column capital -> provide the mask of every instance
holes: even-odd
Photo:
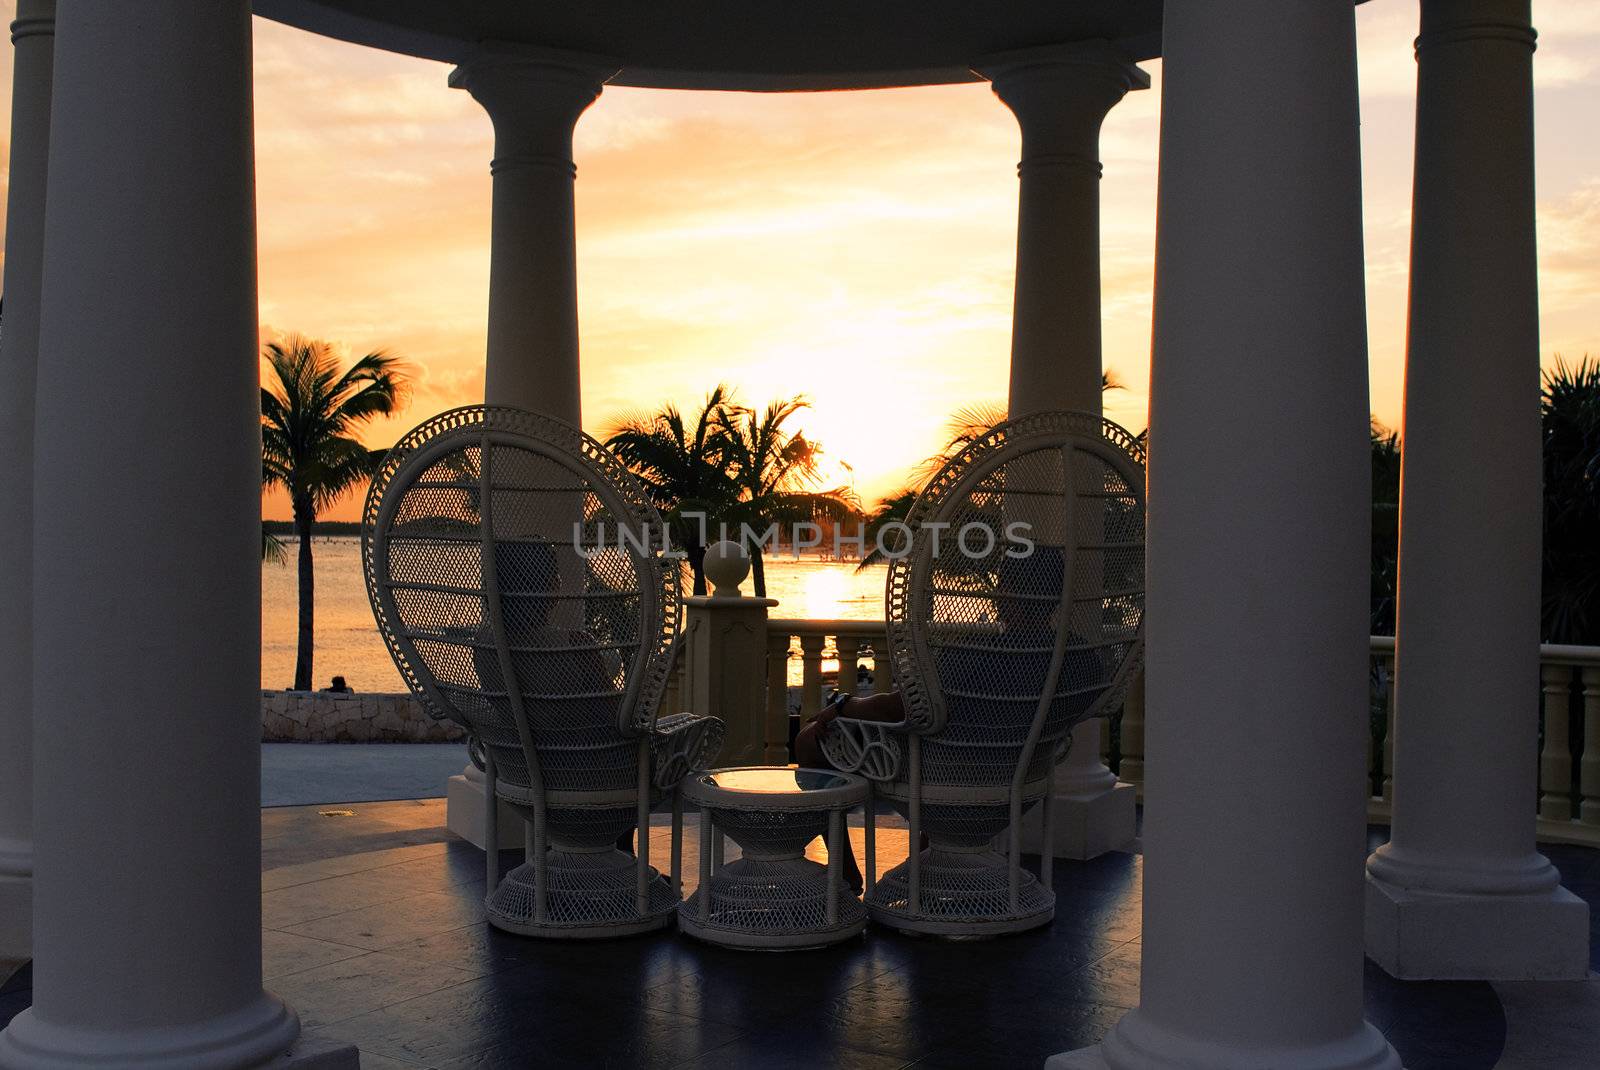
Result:
[[[576,121],[600,94],[606,81],[620,71],[620,63],[605,57],[508,43],[488,42],[478,46],[472,55],[452,71],[448,85],[467,90],[491,117],[496,133],[495,157],[490,169],[494,172],[514,166],[541,166],[573,171],[571,136]]]
[[[1414,43],[1415,51],[1419,54],[1432,46],[1478,40],[1501,40],[1524,46],[1531,52],[1536,48],[1537,33],[1532,26],[1529,0],[1451,0],[1447,2],[1424,0],[1420,9],[1420,32]]]
[[[1064,166],[1090,169],[1099,176],[1098,131],[1105,114],[1130,91],[1150,87],[1150,77],[1120,50],[1106,41],[1092,40],[1035,47],[990,55],[975,62],[971,70],[990,81],[997,97],[1014,113],[1022,130],[1023,150],[1019,171],[1041,166]]]
[[[10,27],[12,43],[31,36],[53,36],[55,31],[55,0],[19,0],[17,7],[17,15]]]

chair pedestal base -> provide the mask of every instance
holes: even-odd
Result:
[[[589,939],[618,937],[657,930],[669,925],[679,902],[665,878],[652,867],[649,873],[647,910],[642,914],[637,910],[635,857],[614,850],[593,854],[551,850],[547,856],[547,891],[545,917],[537,920],[534,867],[527,862],[512,869],[485,899],[486,919],[495,927],[515,934],[557,939]]]
[[[1017,904],[1013,908],[1009,895],[1009,867],[1005,855],[992,851],[941,851],[935,846],[922,851],[919,903],[910,903],[908,861],[889,871],[875,886],[867,902],[870,918],[877,924],[914,933],[969,937],[993,936],[1030,930],[1050,923],[1054,916],[1055,898],[1027,869],[1019,873]]]

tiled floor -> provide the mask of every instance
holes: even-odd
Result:
[[[1118,853],[1087,863],[1057,863],[1057,921],[1042,931],[983,942],[943,942],[878,931],[830,950],[764,954],[719,950],[671,933],[578,945],[552,944],[504,935],[481,922],[482,855],[444,832],[442,800],[264,811],[264,963],[267,985],[297,1007],[307,1028],[360,1045],[366,1070],[522,1067],[894,1068],[1037,1067],[1048,1054],[1095,1042],[1138,998],[1141,857]],[[1561,985],[1396,982],[1368,964],[1366,1014],[1392,1039],[1410,1070],[1577,1070],[1600,1035],[1600,980]],[[1600,907],[1600,851],[1549,847],[1570,888]],[[28,1004],[26,973],[0,993],[0,1023]],[[905,833],[893,828],[880,835],[882,868],[904,857]],[[656,827],[651,840],[657,858],[665,857],[667,828]],[[694,843],[686,848],[685,881],[694,882]]]

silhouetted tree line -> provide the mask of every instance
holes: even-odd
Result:
[[[1542,640],[1549,643],[1600,645],[1600,360],[1586,357],[1574,365],[1560,359],[1544,373],[1541,394],[1543,450]],[[1373,634],[1392,635],[1395,629],[1401,445],[1400,435],[1373,421],[1371,437],[1373,507],[1371,608]]]
[[[821,446],[798,430],[790,431],[787,422],[810,404],[803,396],[772,402],[759,411],[739,404],[733,390],[719,383],[690,417],[669,403],[657,411],[623,416],[610,427],[606,443],[642,481],[688,559],[695,595],[705,595],[704,557],[708,541],[715,541],[720,523],[736,532],[741,524],[762,532],[771,524],[785,525],[822,519],[845,520],[859,515],[857,496],[849,487],[821,487]],[[760,546],[752,546],[752,576],[756,597],[766,596],[764,561]]]

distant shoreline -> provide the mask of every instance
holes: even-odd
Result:
[[[361,532],[361,522],[317,521],[312,526],[312,535],[347,535],[358,536]],[[263,526],[266,532],[276,535],[291,535],[295,533],[294,522],[290,520],[263,520]]]
[[[768,561],[782,561],[809,564],[838,564],[855,566],[860,562],[855,558],[837,558],[815,551],[807,551],[795,556],[789,546],[768,547],[767,556]],[[362,526],[360,522],[318,521],[313,524],[312,531],[313,536],[360,536]],[[291,536],[295,534],[293,520],[263,520],[265,532],[278,536]]]

